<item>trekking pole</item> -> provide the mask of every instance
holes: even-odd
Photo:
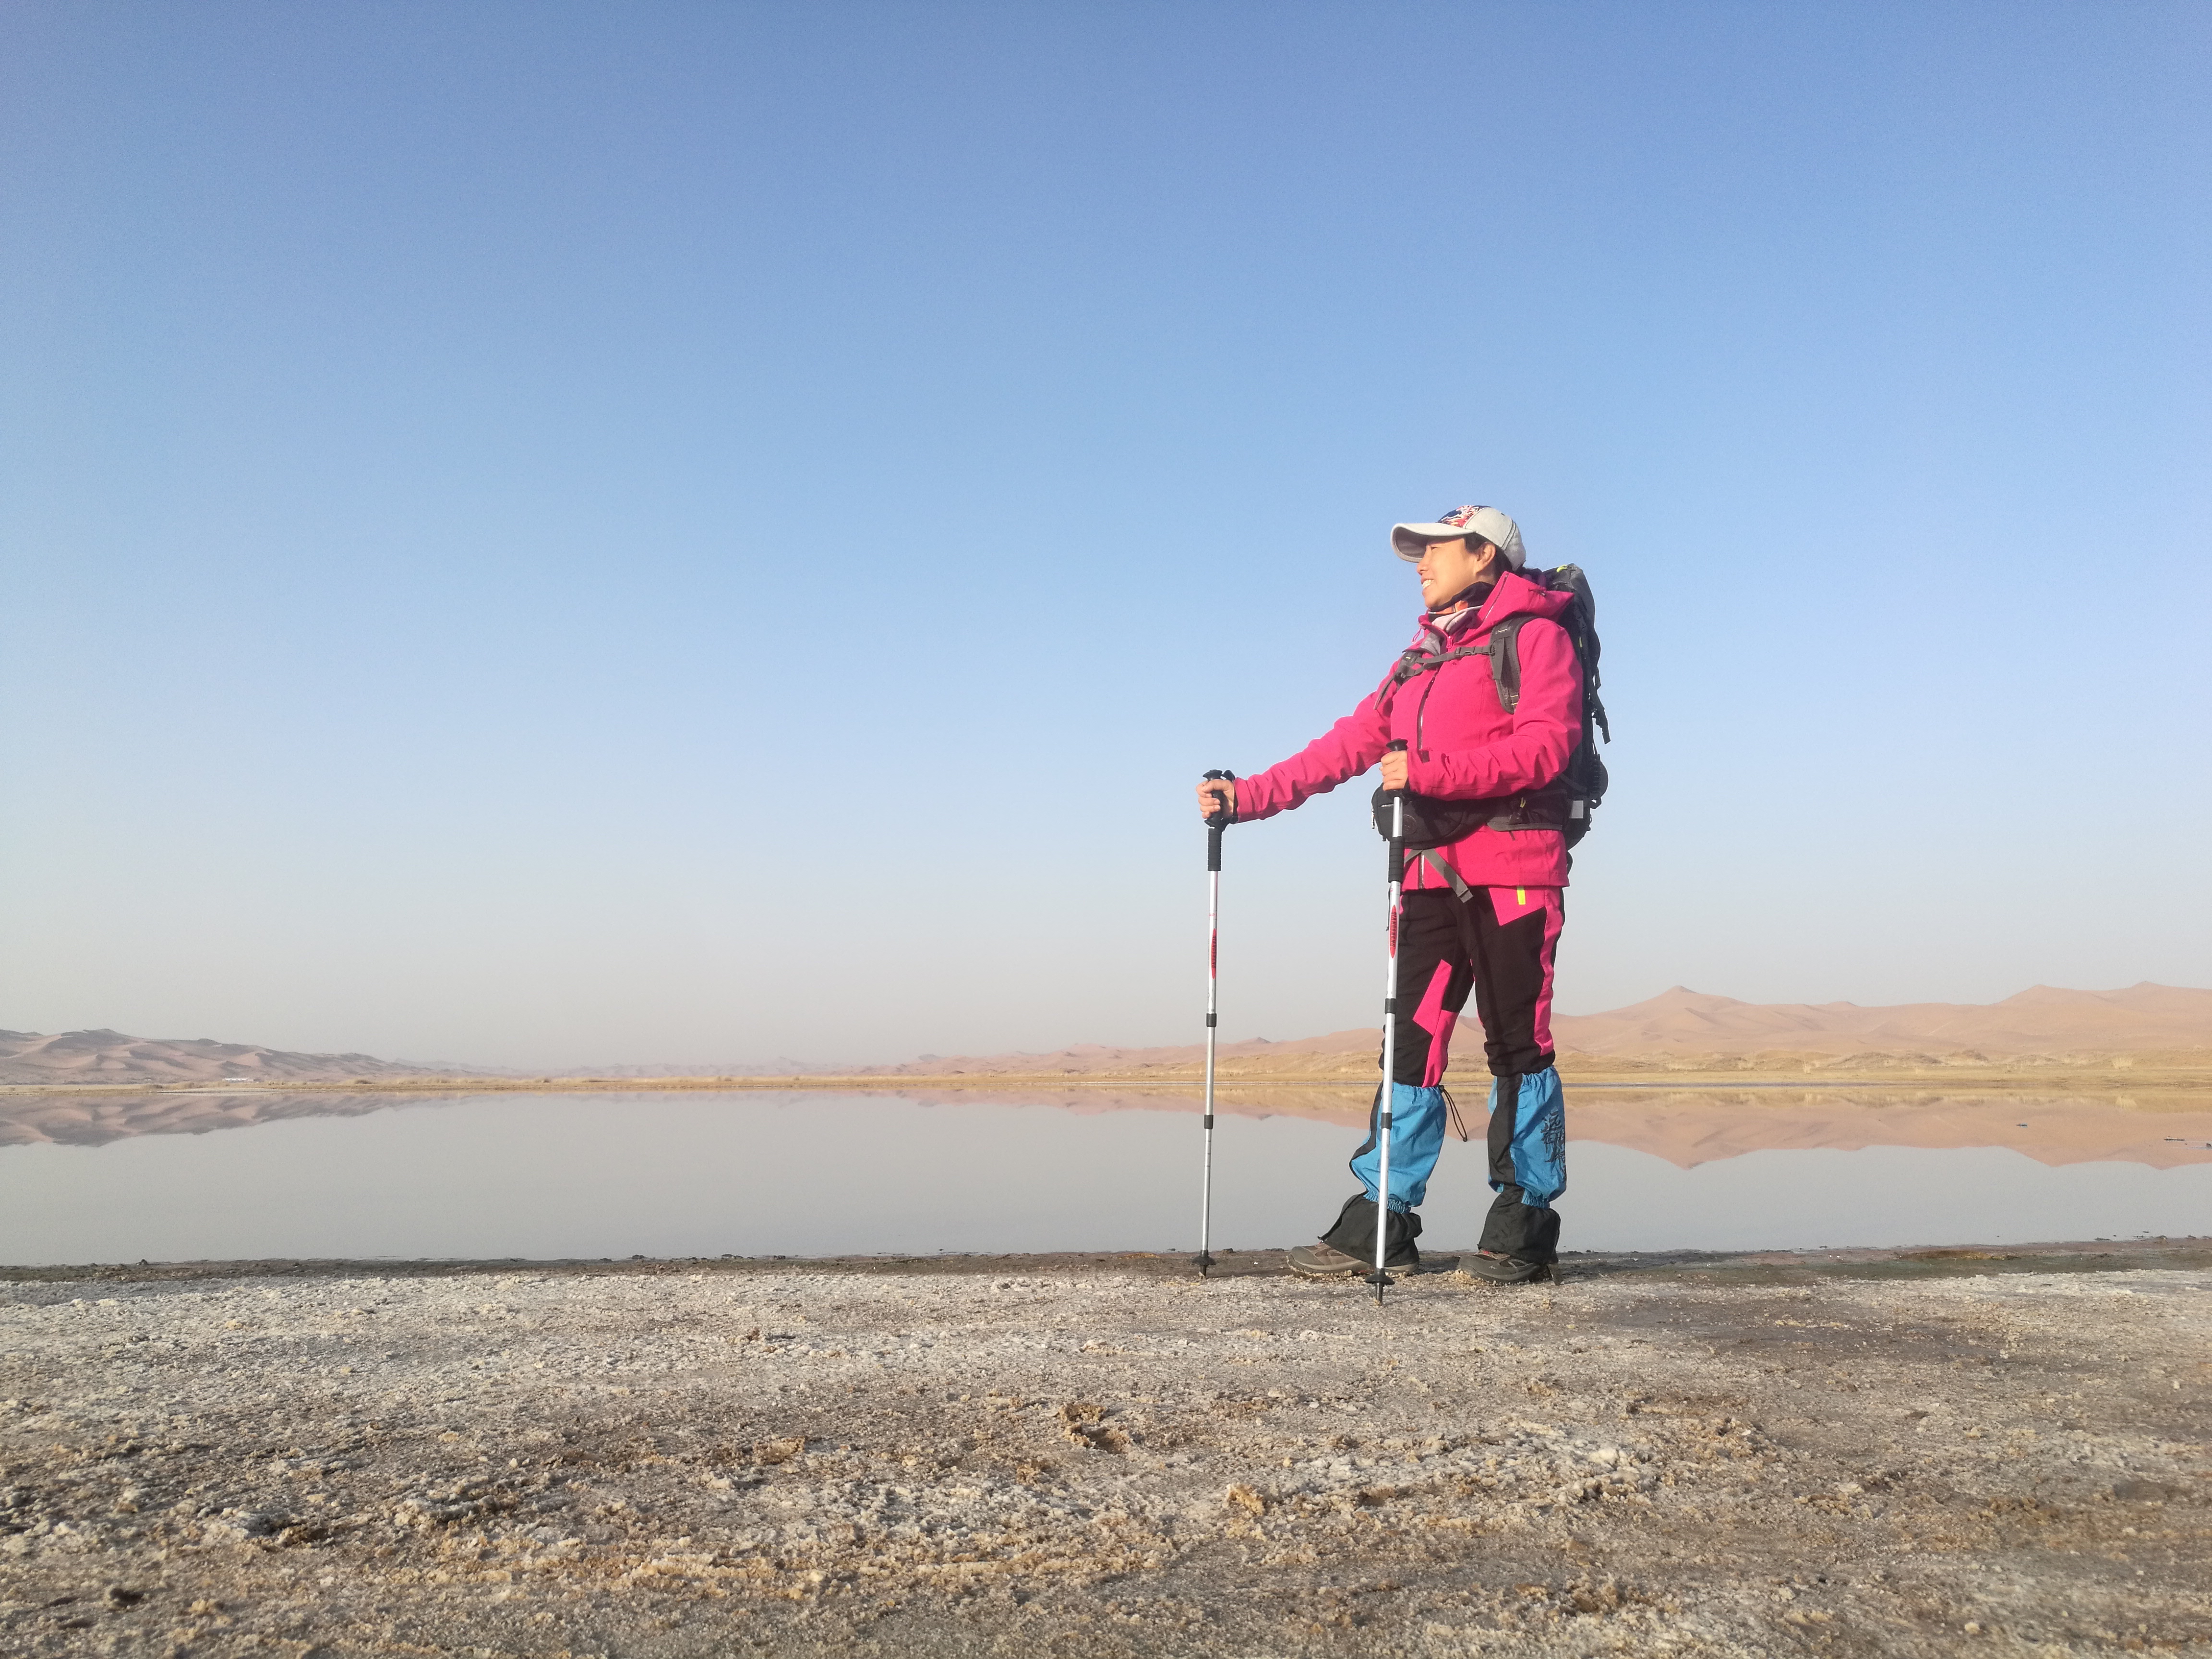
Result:
[[[1208,911],[1207,993],[1206,1023],[1206,1047],[1202,1129],[1203,1139],[1200,1252],[1194,1261],[1202,1278],[1208,1277],[1214,1261],[1210,1253],[1210,1200],[1216,1060],[1218,898],[1223,833],[1230,819],[1226,810],[1218,807],[1206,818],[1207,831]],[[1234,781],[1233,772],[1213,769],[1203,775],[1206,780]]]
[[[1395,1056],[1398,981],[1398,951],[1404,866],[1403,788],[1388,792],[1391,803],[1391,827],[1388,847],[1387,958],[1382,1054],[1377,1129],[1380,1152],[1376,1220],[1375,1267],[1364,1281],[1373,1286],[1378,1307],[1382,1304],[1385,1288],[1394,1282],[1386,1271],[1392,1114],[1391,1104],[1395,1093]],[[1388,744],[1387,751],[1404,751],[1409,745],[1402,739]]]

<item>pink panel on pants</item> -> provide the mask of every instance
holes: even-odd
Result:
[[[1413,1017],[1415,1024],[1431,1034],[1421,1085],[1425,1087],[1438,1086],[1449,1065],[1449,1044],[1458,1015],[1443,1007],[1452,979],[1452,965],[1448,962],[1438,963],[1422,1000]]]
[[[1522,919],[1540,908],[1545,917],[1541,960],[1542,988],[1534,1012],[1533,1039],[1540,1049],[1547,1053],[1554,1049],[1548,1024],[1553,1000],[1553,972],[1557,942],[1564,927],[1564,890],[1554,887],[1492,887],[1488,889],[1496,916],[1501,927]]]

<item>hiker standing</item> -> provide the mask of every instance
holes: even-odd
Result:
[[[1237,824],[1267,818],[1381,764],[1382,790],[1405,790],[1408,854],[1399,944],[1398,1030],[1390,1088],[1392,1121],[1389,1194],[1378,1195],[1376,1115],[1350,1166],[1363,1184],[1316,1243],[1290,1252],[1292,1270],[1312,1276],[1365,1272],[1373,1262],[1378,1197],[1388,1210],[1388,1266],[1414,1266],[1427,1180],[1441,1150],[1449,1100],[1443,1087],[1454,1024],[1473,992],[1492,1079],[1488,1148],[1492,1202],[1470,1272],[1509,1284],[1541,1277],[1556,1260],[1560,1219],[1550,1205],[1565,1188],[1564,1109],[1548,1023],[1571,838],[1578,838],[1603,782],[1589,749],[1596,652],[1587,591],[1573,567],[1530,576],[1516,522],[1491,506],[1462,506],[1431,522],[1395,525],[1393,550],[1416,566],[1425,609],[1412,645],[1372,695],[1297,755],[1252,776],[1199,784],[1201,813],[1225,810]]]

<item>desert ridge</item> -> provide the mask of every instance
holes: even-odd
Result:
[[[206,1038],[163,1039],[137,1037],[112,1030],[94,1029],[54,1034],[0,1030],[0,1085],[131,1086],[200,1085],[228,1082],[260,1086],[372,1085],[449,1079],[537,1084],[582,1075],[629,1083],[659,1079],[802,1073],[823,1069],[787,1060],[693,1066],[627,1064],[532,1073],[510,1068],[459,1062],[387,1060],[363,1053],[300,1052]]]
[[[1641,1003],[1595,1015],[1554,1015],[1553,1027],[1563,1073],[1610,1077],[1643,1073],[1893,1073],[1915,1070],[2079,1068],[2212,1074],[2212,990],[2144,983],[2118,991],[2081,991],[2038,986],[1995,1004],[1753,1004],[1677,987]],[[921,1059],[894,1066],[857,1068],[852,1077],[1191,1074],[1203,1063],[1201,1044],[1139,1048],[1082,1044],[1052,1053]],[[1381,1037],[1380,1028],[1366,1027],[1286,1042],[1255,1039],[1219,1045],[1222,1075],[1257,1080],[1328,1079],[1372,1074]]]
[[[2203,1162],[2212,1151],[2212,991],[2142,985],[2111,993],[2035,988],[1996,1005],[1759,1005],[1677,988],[1625,1009],[1554,1021],[1569,1085],[1596,1084],[1574,1097],[1572,1136],[1644,1151],[1684,1168],[1760,1150],[1885,1145],[1935,1148],[2005,1145],[2049,1164],[2120,1159],[2160,1168]],[[93,1146],[144,1134],[199,1133],[288,1119],[359,1115],[427,1098],[468,1094],[757,1089],[873,1090],[925,1102],[976,1101],[1086,1112],[1198,1110],[1202,1048],[1080,1045],[1050,1053],[921,1059],[889,1066],[795,1068],[781,1074],[641,1066],[528,1074],[193,1041],[150,1041],[103,1030],[50,1036],[0,1032],[0,1143]],[[1380,1034],[1370,1027],[1282,1042],[1255,1039],[1221,1045],[1218,1110],[1231,1117],[1297,1116],[1354,1125],[1364,1121],[1376,1072]],[[1463,1033],[1458,1087],[1480,1103],[1479,1030]]]
[[[2212,990],[2142,983],[2120,990],[2087,991],[2037,986],[1994,1004],[1755,1004],[1679,987],[1623,1009],[1553,1018],[1563,1073],[1589,1080],[1771,1076],[1897,1082],[1921,1074],[1952,1080],[2093,1073],[2125,1087],[2212,1085]],[[788,1061],[551,1068],[534,1075],[508,1068],[380,1059],[366,1054],[301,1053],[204,1039],[147,1039],[102,1029],[53,1035],[0,1030],[0,1085],[394,1087],[465,1082],[519,1088],[597,1083],[619,1087],[868,1084],[926,1079],[1185,1082],[1200,1075],[1204,1048],[1197,1042],[1151,1047],[1079,1044],[1056,1050],[917,1059],[884,1066]],[[1287,1084],[1351,1082],[1373,1074],[1381,1032],[1370,1026],[1283,1042],[1255,1037],[1219,1045],[1223,1078]],[[1478,1037],[1471,1017],[1460,1038],[1462,1053]]]
[[[365,1054],[295,1053],[209,1039],[147,1039],[97,1028],[52,1035],[0,1030],[0,1085],[88,1084],[149,1085],[213,1082],[233,1079],[256,1083],[369,1081],[459,1070],[423,1061],[387,1060]]]
[[[1867,1007],[1850,1003],[1754,1005],[1675,988],[1645,1002],[1602,1014],[1556,1017],[1553,1027],[1563,1048],[1590,1055],[1653,1058],[1679,1054],[1734,1055],[1765,1052],[1923,1054],[1946,1057],[2006,1059],[2079,1053],[2126,1054],[2212,1048],[2212,991],[2142,982],[2120,991],[2082,991],[2036,985],[1993,1005],[1925,1003]]]

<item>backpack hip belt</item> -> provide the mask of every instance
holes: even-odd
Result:
[[[1562,785],[1502,797],[1459,799],[1425,796],[1408,791],[1404,797],[1405,842],[1409,849],[1418,851],[1455,843],[1486,828],[1498,831],[1565,830],[1572,815],[1572,803]],[[1373,802],[1378,830],[1387,836],[1389,809],[1387,795],[1378,788]]]

